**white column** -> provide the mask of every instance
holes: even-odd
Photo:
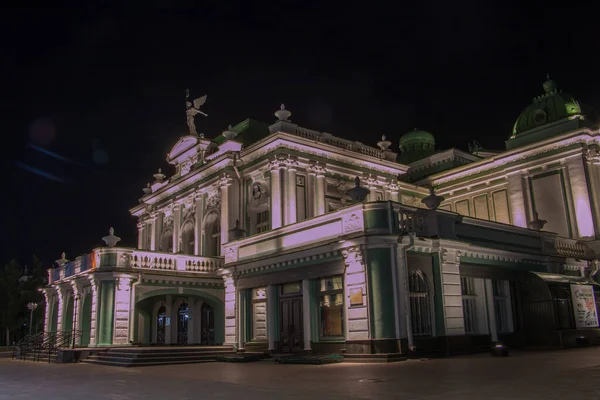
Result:
[[[91,298],[92,304],[91,304],[90,327],[90,341],[89,346],[93,347],[96,345],[97,331],[98,326],[97,321],[98,294],[98,290],[99,282],[92,276],[88,276],[90,281]]]
[[[238,340],[238,350],[244,350],[244,346],[246,341],[245,333],[246,317],[246,301],[245,290],[238,289],[236,294],[237,308],[237,324],[238,332],[237,336]]]
[[[272,284],[267,285],[267,328],[268,346],[268,350],[272,351],[275,350],[276,326],[276,321],[277,305],[276,303],[277,295],[276,291],[277,287]]]
[[[520,170],[507,176],[508,186],[509,205],[511,213],[513,225],[526,228],[528,224],[525,206],[524,191],[522,176]]]
[[[345,284],[346,298],[345,323],[347,340],[367,340],[370,338],[369,321],[369,311],[367,289],[366,267],[363,261],[362,252],[360,246],[352,246],[342,250],[342,253],[346,267],[344,279]],[[361,294],[361,304],[351,305],[350,298],[356,298]]]
[[[573,202],[575,217],[577,224],[578,237],[582,238],[589,237],[595,237],[594,221],[590,202],[590,196],[588,190],[588,185],[584,163],[582,156],[569,158],[566,163],[568,174],[567,185],[570,185]]]
[[[442,249],[440,253],[441,270],[442,284],[441,283],[444,308],[444,313],[445,331],[447,336],[458,335],[465,335],[462,301],[462,294],[460,276],[460,251],[453,249]]]
[[[297,213],[296,190],[296,170],[298,165],[297,161],[290,157],[287,161],[287,170],[285,182],[285,202],[284,221],[284,225],[292,224],[297,221]]]
[[[309,167],[307,178],[307,184],[306,188],[307,192],[307,219],[315,216],[315,204],[316,200],[315,193],[315,173],[313,169]]]
[[[326,201],[325,197],[326,189],[326,182],[325,175],[326,171],[325,166],[326,165],[318,163],[314,168],[316,177],[315,198],[315,215],[322,215],[326,213]]]
[[[139,221],[137,225],[138,231],[138,235],[137,248],[141,250],[142,248],[143,250],[144,242],[144,223],[141,221]]]
[[[178,253],[181,247],[180,233],[181,221],[181,215],[182,205],[178,204],[173,207],[173,253]]]
[[[376,190],[377,188],[376,183],[377,185],[377,180],[375,177],[369,176],[365,179],[365,183],[370,192],[368,196],[368,202],[372,202],[377,200],[377,195]]]
[[[64,330],[63,323],[63,309],[65,306],[65,301],[67,298],[67,293],[64,292],[64,289],[59,286],[57,286],[57,298],[58,302],[57,313],[57,332],[60,332]]]
[[[225,339],[224,344],[231,345],[236,345],[236,289],[234,280],[231,275],[227,275],[223,276],[225,289]]]
[[[392,181],[388,186],[388,191],[389,189],[390,196],[389,200],[395,202],[399,202],[399,186],[396,182]]]
[[[153,213],[151,217],[150,246],[150,250],[155,251],[156,251],[158,247],[157,228],[157,214]]]
[[[591,147],[586,154],[587,167],[589,178],[589,185],[591,193],[592,205],[594,212],[594,224],[597,238],[599,236],[600,230],[600,170],[599,172],[600,164],[600,149],[597,147]]]
[[[229,229],[231,229],[229,211],[230,213],[229,194],[229,188],[232,183],[232,178],[227,175],[223,175],[219,181],[219,185],[221,192],[221,245],[226,244],[229,240]],[[223,256],[223,247],[221,246],[220,252]]]
[[[310,291],[310,282],[307,278],[302,281],[302,286],[303,318],[303,328],[304,346],[304,350],[309,351],[311,350],[311,311],[310,306],[312,293]]]
[[[485,279],[484,281],[485,285],[485,289],[487,309],[489,328],[492,343],[497,342],[498,340],[497,330],[495,316],[493,289],[492,280],[490,279]]]
[[[269,165],[271,173],[270,174],[270,209],[271,229],[275,229],[282,226],[282,198],[281,187],[280,164],[278,160],[272,160]]]
[[[51,313],[55,300],[54,293],[48,293],[54,289],[47,288],[43,288],[42,291],[45,298],[46,307],[45,308],[44,323],[43,328],[44,326],[44,332],[50,332],[51,328]]]
[[[113,345],[128,345],[129,343],[130,318],[131,284],[131,277],[128,275],[122,275],[117,278],[115,283],[114,312]]]
[[[194,241],[194,254],[198,256],[203,255],[204,252],[202,246],[202,224],[204,217],[204,202],[203,193],[197,191],[195,199],[195,208],[196,206],[195,215],[195,228]]]

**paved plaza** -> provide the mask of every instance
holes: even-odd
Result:
[[[600,348],[592,348],[547,352],[516,352],[508,358],[495,358],[484,354],[461,357],[381,364],[281,365],[272,362],[242,363],[216,363],[134,368],[122,368],[83,364],[52,364],[0,359],[0,399],[76,399],[81,400],[104,399],[309,399],[462,399],[528,399],[600,399]]]

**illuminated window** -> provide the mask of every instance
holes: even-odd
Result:
[[[343,281],[342,276],[334,276],[320,279],[319,296],[320,318],[320,337],[324,339],[344,338],[344,327],[343,322],[344,318],[343,285]]]

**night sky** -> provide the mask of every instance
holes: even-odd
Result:
[[[69,260],[96,247],[112,225],[125,246],[136,246],[136,221],[127,210],[136,205],[146,183],[159,166],[169,175],[174,171],[165,161],[166,153],[187,130],[184,99],[187,86],[194,96],[209,95],[204,110],[210,117],[196,117],[197,130],[210,138],[248,117],[274,123],[273,113],[282,101],[293,114],[290,119],[301,126],[374,145],[382,133],[392,140],[396,149],[399,136],[417,127],[435,134],[438,149],[456,147],[466,150],[473,139],[490,149],[502,149],[521,110],[541,93],[546,72],[584,105],[600,110],[598,13],[585,7],[551,8],[548,2],[521,2],[513,8],[503,1],[468,1],[460,3],[443,1],[400,2],[393,8],[376,7],[377,2],[347,2],[329,6],[307,0],[258,6],[217,1],[193,7],[189,1],[164,1],[109,14],[97,7],[35,10],[3,10],[0,14],[2,85],[2,125],[4,189],[2,263],[14,257],[24,263],[34,252],[48,264],[65,251]]]

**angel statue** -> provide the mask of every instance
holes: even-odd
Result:
[[[207,94],[201,97],[193,100],[193,103],[189,99],[189,89],[186,89],[186,108],[187,122],[191,136],[197,136],[196,128],[195,124],[194,119],[197,114],[201,114],[207,117],[207,114],[203,112],[198,109],[206,102]]]

